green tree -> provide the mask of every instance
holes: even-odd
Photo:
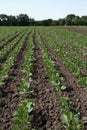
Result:
[[[81,25],[87,25],[87,16],[82,16],[81,19]]]
[[[58,21],[58,25],[61,26],[65,25],[65,19],[59,19]]]
[[[8,23],[10,26],[14,26],[17,25],[17,20],[15,16],[10,15],[9,17],[8,15]]]
[[[75,18],[73,20],[74,25],[81,25],[81,20],[79,16],[75,16]]]
[[[8,25],[8,16],[5,14],[1,14],[0,17],[0,24],[1,26],[5,26]]]
[[[42,23],[44,26],[50,26],[52,23],[52,19],[46,19],[48,20],[43,20]]]
[[[21,14],[17,16],[17,19],[18,25],[23,26],[28,26],[29,24],[29,18],[27,14]]]
[[[74,25],[74,21],[75,15],[74,14],[70,14],[66,16],[68,17],[65,18],[65,24],[68,25]]]

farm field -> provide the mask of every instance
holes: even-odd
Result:
[[[0,130],[87,130],[87,27],[38,27],[33,27],[0,27]]]

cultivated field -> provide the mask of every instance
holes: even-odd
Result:
[[[87,130],[87,27],[0,27],[0,130]]]

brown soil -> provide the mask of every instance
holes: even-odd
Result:
[[[80,116],[81,120],[83,120],[85,128],[84,126],[84,130],[87,130],[87,92],[83,90],[81,86],[77,83],[77,80],[73,75],[68,69],[69,68],[66,68],[63,64],[63,62],[61,58],[57,55],[56,54],[54,51],[46,41],[46,39],[41,36],[43,35],[40,35],[42,40],[49,52],[52,58],[55,62],[56,67],[58,71],[61,75],[62,76],[63,76],[65,80],[65,84],[67,87],[65,91],[64,92],[65,95],[69,97],[72,101],[71,108],[72,111],[75,112],[75,108],[78,108],[77,112],[80,112]]]
[[[35,43],[34,53],[35,61],[33,63],[32,78],[33,80],[31,84],[31,88],[35,89],[34,90],[34,94],[32,96],[33,100],[35,104],[35,107],[34,118],[31,124],[31,128],[36,128],[38,130],[59,130],[63,129],[61,127],[61,123],[60,118],[61,112],[60,112],[58,104],[56,102],[59,98],[57,94],[55,92],[54,88],[48,81],[48,79],[46,75],[46,69],[42,58],[42,54],[40,49],[38,45],[38,43],[36,39],[36,35],[34,33],[34,45]]]
[[[22,64],[24,60],[24,53],[26,52],[27,48],[28,41],[29,37],[29,35],[28,35],[19,53],[18,54],[17,58],[15,59],[14,64],[10,70],[9,73],[8,79],[7,79],[3,82],[5,82],[5,85],[0,88],[0,130],[12,130],[11,126],[12,128],[13,114],[16,109],[17,111],[18,105],[22,97],[18,94],[19,87],[21,82],[22,74],[21,70],[22,68]]]
[[[87,29],[74,28],[73,26],[73,28],[69,27],[70,28],[66,27],[57,27],[59,28],[67,30],[74,32],[85,34],[87,34]]]

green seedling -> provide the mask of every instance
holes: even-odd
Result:
[[[28,130],[28,123],[29,119],[31,121],[33,118],[33,114],[32,113],[34,109],[34,103],[32,101],[28,100],[26,100],[22,101],[19,105],[19,107],[17,111],[15,112],[14,113],[13,129],[14,130]]]

